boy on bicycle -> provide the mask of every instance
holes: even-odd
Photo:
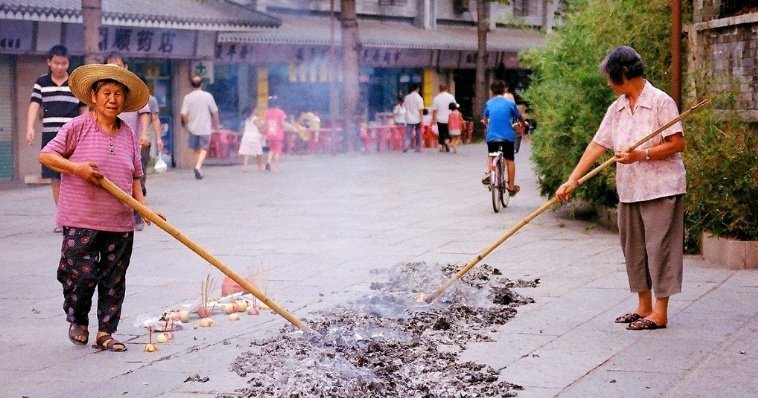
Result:
[[[486,103],[483,110],[484,122],[487,127],[486,141],[488,149],[487,170],[491,167],[494,158],[499,151],[503,152],[507,170],[508,180],[507,190],[510,196],[514,196],[520,191],[520,187],[514,184],[515,176],[514,147],[515,132],[511,122],[516,118],[521,123],[527,124],[514,101],[510,98],[505,96],[506,92],[506,84],[501,80],[496,80],[489,86],[493,96]],[[490,173],[486,172],[485,176],[482,180],[483,185],[490,185]]]

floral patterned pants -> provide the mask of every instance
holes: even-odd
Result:
[[[97,312],[99,332],[114,333],[119,323],[126,285],[125,275],[129,265],[133,244],[134,232],[108,232],[82,228],[64,227],[61,258],[57,273],[57,279],[63,285],[64,302],[63,306],[68,322],[80,325],[89,325],[89,314],[92,304],[92,298],[97,287],[98,294]]]

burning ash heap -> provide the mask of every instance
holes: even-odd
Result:
[[[539,281],[511,281],[501,275],[500,271],[485,264],[470,271],[432,305],[417,304],[415,297],[420,292],[437,287],[458,270],[451,266],[444,267],[443,273],[430,272],[431,267],[423,263],[408,263],[389,278],[389,282],[372,284],[371,289],[377,292],[345,307],[339,307],[314,319],[306,319],[306,323],[324,335],[323,339],[306,335],[290,326],[285,327],[277,337],[251,343],[251,350],[238,357],[231,369],[249,380],[249,387],[221,397],[435,397],[512,397],[522,387],[498,380],[498,372],[487,366],[471,362],[458,362],[458,355],[470,341],[492,341],[486,334],[516,315],[516,307],[534,301],[511,291],[510,287],[534,287]]]

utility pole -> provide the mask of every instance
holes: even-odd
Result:
[[[671,9],[672,7],[671,18],[670,47],[671,57],[671,71],[670,94],[681,111],[681,80],[682,76],[681,63],[681,37],[682,27],[681,0],[671,0]]]
[[[100,37],[99,32],[102,22],[102,0],[82,0],[82,18],[84,29],[84,64],[91,64],[101,62],[98,57],[100,52],[98,46]]]
[[[336,53],[335,22],[335,0],[330,0],[330,44],[328,62],[328,76],[330,92],[330,127],[331,131],[330,135],[331,139],[331,146],[330,150],[335,150],[336,148],[334,139],[337,137],[337,128],[336,123],[338,102],[337,101],[338,92],[337,92]]]
[[[343,89],[344,93],[343,98],[343,103],[345,110],[345,120],[343,132],[345,135],[348,150],[353,144],[357,145],[358,135],[358,113],[360,97],[359,76],[359,59],[360,45],[356,5],[356,0],[341,0],[340,17],[342,30],[341,30],[343,66],[344,76]]]
[[[477,0],[477,26],[478,48],[476,62],[474,100],[473,108],[472,112],[474,117],[474,136],[483,136],[484,128],[482,121],[482,111],[488,92],[485,81],[487,36],[488,28],[488,19],[489,15],[488,11],[489,5],[486,0]]]

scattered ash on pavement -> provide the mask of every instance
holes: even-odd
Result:
[[[496,268],[483,264],[469,271],[461,280],[456,282],[433,304],[417,303],[416,296],[422,292],[429,293],[440,286],[458,270],[452,264],[441,268],[423,263],[409,263],[387,274],[387,282],[371,284],[373,293],[355,302],[326,311],[303,321],[325,337],[308,336],[290,325],[284,327],[278,335],[251,343],[248,351],[240,355],[232,365],[232,371],[248,379],[248,387],[219,397],[389,397],[514,397],[522,387],[498,380],[498,371],[482,364],[459,361],[458,355],[471,341],[492,341],[486,334],[516,315],[516,307],[535,301],[512,291],[510,287],[535,287],[538,281],[512,281],[504,277]]]

